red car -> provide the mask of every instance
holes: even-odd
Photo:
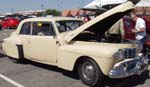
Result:
[[[2,21],[4,17],[2,16],[0,16],[0,31],[2,27]]]
[[[2,22],[2,29],[10,29],[17,28],[17,26],[18,26],[20,21],[18,19],[11,17],[7,17],[9,18],[5,18]]]

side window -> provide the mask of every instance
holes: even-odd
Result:
[[[53,28],[52,23],[44,22],[34,22],[33,24],[32,35],[43,36],[51,36],[55,35],[54,29]]]
[[[30,33],[31,27],[31,23],[29,22],[25,22],[27,23],[24,23],[21,29],[20,34],[27,35],[31,34]]]

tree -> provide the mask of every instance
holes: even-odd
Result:
[[[58,12],[56,9],[47,9],[45,12],[46,15],[50,15],[59,16],[61,14],[59,10]]]
[[[37,17],[41,17],[42,15],[42,13],[40,12],[36,14]]]

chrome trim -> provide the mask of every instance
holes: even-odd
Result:
[[[93,79],[95,75],[95,71],[94,68],[92,64],[88,62],[87,62],[83,64],[82,69],[82,73],[84,78],[88,80],[91,80],[92,77]]]
[[[135,74],[139,75],[147,69],[148,65],[149,59],[147,59],[147,56],[139,56],[139,57],[131,59],[126,59],[120,62],[115,64],[113,68],[113,69],[110,70],[109,77],[112,78],[123,78],[128,77],[133,75],[137,75]]]
[[[136,54],[136,48],[125,48],[124,50],[124,54],[125,58],[135,58]]]

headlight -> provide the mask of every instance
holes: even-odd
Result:
[[[125,49],[120,49],[115,53],[114,53],[113,57],[116,59],[122,60],[123,59],[128,59],[135,58],[137,55],[137,48],[123,48]]]
[[[124,59],[125,58],[124,51],[123,49],[119,49],[118,52],[116,52],[113,56],[114,58],[119,59]]]
[[[126,71],[128,69],[124,66],[126,65],[120,64],[118,65],[117,63],[114,67],[114,69],[118,70],[122,70]]]

